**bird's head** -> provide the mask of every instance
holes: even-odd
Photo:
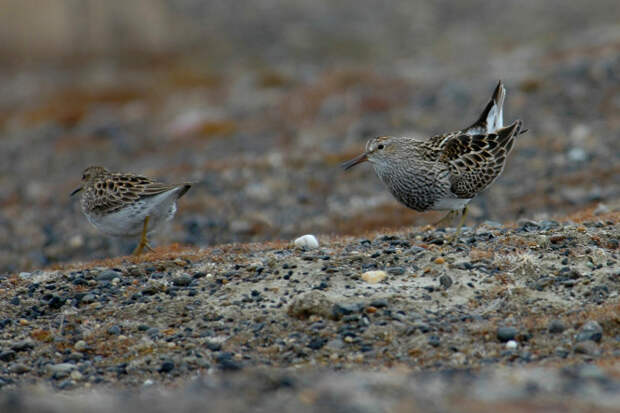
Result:
[[[106,168],[99,166],[88,166],[83,172],[81,179],[83,185],[76,189],[71,193],[71,197],[82,190],[84,186],[104,175],[109,174],[109,172]]]
[[[360,163],[368,161],[374,164],[376,163],[380,163],[390,158],[391,154],[393,154],[396,147],[395,138],[383,136],[370,139],[366,145],[365,152],[350,160],[342,164],[342,167],[347,170]]]

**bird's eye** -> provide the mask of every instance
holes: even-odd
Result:
[[[378,150],[380,150],[384,149],[384,144],[379,144],[377,147]]]

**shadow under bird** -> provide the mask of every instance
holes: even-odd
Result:
[[[83,212],[91,224],[106,235],[117,237],[140,237],[140,241],[134,252],[135,256],[141,254],[145,247],[152,250],[147,241],[147,237],[161,227],[163,223],[172,219],[177,209],[176,204],[177,200],[191,188],[191,183],[173,184],[166,184],[150,178],[126,173],[112,173],[101,166],[90,166],[84,170],[82,177],[82,186],[72,192],[71,197],[82,190],[80,205]]]
[[[468,203],[478,194],[486,188],[502,173],[516,136],[526,132],[522,128],[523,124],[520,119],[507,126],[503,125],[503,106],[506,94],[504,86],[500,80],[491,99],[476,122],[464,129],[424,139],[409,137],[392,137],[384,136],[371,139],[366,144],[365,152],[341,165],[346,170],[367,160],[372,164],[378,177],[387,187],[396,199],[408,207],[417,211],[446,210],[450,212],[436,224],[445,223],[461,210],[461,219],[454,237],[457,238],[466,216]]]

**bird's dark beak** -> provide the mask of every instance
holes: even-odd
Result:
[[[347,170],[360,163],[364,162],[368,160],[367,154],[369,153],[365,152],[352,159],[341,164],[342,168],[345,170]]]
[[[82,187],[78,187],[78,188],[71,192],[70,196],[72,196],[76,194],[82,190],[84,188]]]

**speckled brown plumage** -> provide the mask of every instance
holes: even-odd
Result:
[[[166,184],[150,178],[126,173],[112,173],[103,167],[91,166],[84,171],[82,179],[85,183],[81,203],[85,210],[101,213],[111,213],[116,212],[129,204],[137,201],[142,198],[149,197],[169,191],[178,187],[183,186],[183,190],[178,193],[178,199],[192,186],[188,184],[174,185]]]
[[[368,141],[365,152],[342,165],[346,170],[366,160],[372,163],[378,176],[396,198],[405,205],[417,211],[440,210],[456,211],[461,209],[465,213],[468,202],[492,183],[502,172],[516,136],[524,132],[521,121],[517,120],[507,127],[503,126],[503,104],[505,97],[504,85],[499,81],[491,99],[476,122],[462,130],[434,136],[426,140],[409,137],[377,137]]]
[[[188,191],[192,184],[187,183],[179,184],[166,184],[147,177],[124,173],[112,173],[103,167],[92,166],[85,169],[82,176],[83,186],[72,193],[83,191],[80,204],[83,212],[91,223],[106,235],[125,237],[132,237],[142,234],[141,247],[148,246],[146,242],[146,236],[160,227],[162,223],[171,219],[176,211],[176,201]]]

